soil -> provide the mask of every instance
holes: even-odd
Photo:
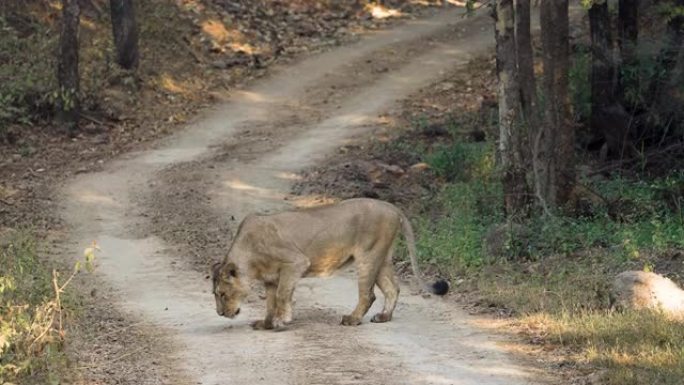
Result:
[[[229,99],[169,138],[156,143],[152,149],[127,154],[104,166],[100,172],[77,175],[64,185],[58,200],[69,237],[64,244],[68,250],[80,250],[96,239],[102,250],[98,259],[97,274],[108,290],[107,298],[130,319],[137,320],[159,332],[165,341],[154,357],[156,364],[179,370],[172,378],[158,378],[157,383],[372,384],[521,384],[542,381],[533,368],[514,359],[502,346],[505,338],[484,330],[448,298],[425,297],[403,285],[395,320],[386,324],[365,323],[353,328],[338,326],[340,318],[357,302],[353,273],[346,270],[328,279],[304,279],[296,290],[295,321],[287,331],[277,333],[252,331],[248,323],[264,314],[264,305],[256,288],[236,320],[217,317],[206,272],[208,263],[221,257],[237,223],[250,212],[267,213],[287,208],[319,204],[326,199],[316,195],[297,196],[290,193],[299,172],[318,163],[351,140],[385,126],[403,99],[493,47],[492,22],[484,11],[466,20],[461,9],[452,9],[429,18],[409,22],[399,28],[368,35],[355,44],[308,57],[289,65],[274,65],[270,76],[231,94]],[[138,365],[155,365],[142,359]]]

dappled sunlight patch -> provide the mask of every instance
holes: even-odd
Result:
[[[382,115],[377,117],[374,121],[375,124],[384,126],[389,125],[395,125],[397,120],[393,117],[389,115]]]
[[[371,124],[372,120],[367,115],[359,114],[347,114],[332,119],[332,124],[338,124],[338,122],[342,122],[353,125]]]
[[[465,0],[443,0],[447,3],[453,6],[462,7],[466,7],[467,5],[467,1]],[[483,3],[484,2],[477,1],[473,2],[472,6],[476,8],[482,7]]]
[[[206,8],[204,5],[202,0],[178,0],[178,4],[187,11],[192,12],[203,12]]]
[[[295,173],[289,172],[280,172],[275,176],[281,179],[294,181],[298,181],[303,179],[304,178],[300,175]]]
[[[288,198],[288,200],[294,207],[299,208],[308,208],[322,206],[338,202],[339,199],[321,195],[307,195],[305,196],[297,196]]]
[[[173,93],[184,94],[189,91],[186,89],[176,81],[166,74],[161,76],[161,85],[165,90]]]
[[[225,27],[223,23],[217,20],[210,19],[205,21],[201,23],[201,27],[203,32],[210,37],[217,43],[222,44],[226,43],[229,39],[233,39],[241,37],[240,33],[236,31],[229,32]]]
[[[196,93],[202,89],[201,83],[197,80],[181,80],[173,78],[171,75],[165,73],[160,76],[158,80],[158,84],[160,88],[169,93],[183,96],[189,98],[194,97],[198,97],[200,96]]]
[[[90,203],[111,206],[120,206],[120,203],[117,202],[110,196],[91,190],[82,189],[75,194],[75,198],[79,201],[83,203]]]
[[[370,13],[373,18],[378,19],[383,19],[403,16],[403,14],[400,10],[392,9],[385,7],[380,4],[371,3],[371,4],[366,5],[366,11]]]
[[[231,43],[228,45],[230,49],[234,52],[239,53],[243,53],[249,55],[255,55],[261,52],[262,50],[248,43],[242,43],[234,42],[236,43]]]
[[[225,186],[232,190],[238,191],[263,198],[277,200],[283,200],[286,196],[286,194],[279,192],[275,190],[251,185],[239,179],[232,179],[224,182]]]
[[[264,94],[248,91],[240,90],[234,92],[235,95],[239,95],[240,98],[252,102],[268,102],[271,100],[270,99],[263,95]]]
[[[224,184],[228,187],[232,189],[238,190],[255,191],[265,191],[267,190],[254,186],[250,185],[238,179],[234,179],[224,182]]]
[[[85,28],[89,30],[93,31],[97,30],[98,26],[92,21],[84,17],[81,17],[79,21],[80,23],[80,27]]]
[[[61,1],[48,1],[47,3],[49,7],[57,11],[61,11],[62,9],[62,5]]]
[[[242,53],[248,55],[254,55],[262,52],[262,50],[248,42],[249,39],[239,30],[232,28],[228,29],[221,20],[209,19],[201,23],[201,28],[204,34],[211,39],[211,42],[214,50],[223,52],[227,48],[231,51],[237,53]]]

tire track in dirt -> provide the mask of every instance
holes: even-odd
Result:
[[[180,172],[202,176],[188,178],[191,184],[214,177],[212,184],[197,186],[211,200],[200,205],[209,211],[241,218],[249,212],[275,210],[286,206],[292,174],[313,163],[351,137],[367,131],[376,122],[377,116],[402,98],[439,76],[443,71],[492,46],[493,36],[486,14],[467,20],[456,20],[459,11],[449,11],[433,19],[415,21],[397,29],[366,38],[359,43],[313,57],[286,68],[249,89],[235,93],[230,102],[190,126],[187,130],[160,143],[158,149],[129,155],[109,166],[105,172],[81,176],[66,187],[64,216],[73,228],[74,248],[98,239],[103,251],[99,261],[99,274],[117,289],[122,308],[164,330],[176,345],[167,355],[184,364],[183,371],[198,384],[481,384],[527,384],[531,373],[515,364],[496,344],[496,339],[475,329],[461,310],[443,300],[422,298],[404,287],[395,321],[383,325],[367,324],[354,328],[338,326],[339,318],[355,304],[357,289],[349,271],[329,279],[304,279],[296,291],[295,320],[290,331],[279,333],[251,331],[247,322],[263,316],[263,303],[254,292],[239,319],[228,321],[216,316],[209,282],[188,267],[186,256],[176,254],[160,237],[150,236],[150,225],[139,197],[154,193],[159,173],[175,165],[186,163]],[[294,131],[278,131],[280,122],[295,108],[306,112],[321,96],[312,97],[307,107],[307,95],[320,95],[316,84],[326,84],[325,76],[342,70],[344,64],[372,57],[392,45],[442,33],[452,24],[472,32],[467,39],[447,44],[436,42],[420,55],[377,75],[370,84],[346,87],[337,105],[311,120],[289,122]],[[248,146],[249,152],[235,155],[218,153],[220,162],[212,161],[212,147],[230,140],[241,128],[259,125],[260,136],[273,138],[262,145],[257,141]],[[238,148],[245,138],[233,137],[232,148]],[[178,210],[172,205],[163,206],[164,210]],[[379,300],[370,314],[382,305]],[[207,173],[207,164],[216,167]]]

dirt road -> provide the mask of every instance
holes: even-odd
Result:
[[[491,336],[472,325],[471,318],[447,299],[425,298],[404,287],[393,321],[384,325],[366,322],[358,327],[339,326],[340,317],[356,304],[356,291],[353,273],[347,271],[329,279],[304,279],[296,290],[295,320],[289,331],[277,333],[250,330],[249,322],[264,315],[264,303],[254,294],[237,319],[229,320],[216,316],[210,284],[192,256],[177,253],[183,240],[168,234],[213,232],[227,240],[216,228],[233,227],[248,213],[277,210],[302,201],[286,199],[297,171],[313,164],[352,137],[363,134],[382,122],[380,116],[396,103],[453,67],[494,46],[490,18],[485,14],[463,20],[461,10],[450,10],[428,19],[412,21],[393,30],[371,34],[355,44],[305,58],[299,62],[274,69],[272,76],[233,94],[227,102],[151,150],[129,155],[111,164],[104,172],[80,176],[65,188],[64,216],[72,228],[74,250],[96,239],[102,248],[98,270],[103,280],[116,289],[121,308],[165,331],[175,348],[164,353],[182,363],[182,372],[195,384],[521,384],[533,382],[531,371],[514,363]]]

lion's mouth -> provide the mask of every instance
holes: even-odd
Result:
[[[220,314],[223,316],[231,319],[235,317],[239,314],[241,309],[239,308],[233,312],[231,312]]]

